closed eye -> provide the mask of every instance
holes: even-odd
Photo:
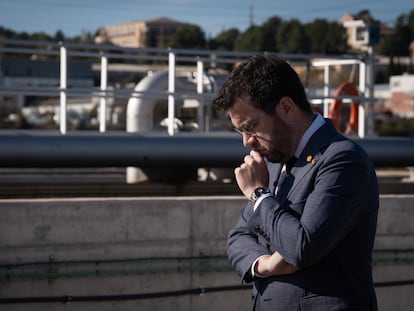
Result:
[[[254,130],[254,128],[258,122],[259,121],[257,121],[253,123],[245,126],[243,128],[242,126],[242,131],[246,132],[247,133],[252,133],[256,132]]]

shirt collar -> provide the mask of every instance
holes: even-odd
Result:
[[[319,113],[314,113],[315,117],[313,121],[303,135],[296,149],[294,156],[298,159],[300,155],[304,149],[313,134],[321,127],[326,123],[324,119]]]

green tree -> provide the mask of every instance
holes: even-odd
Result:
[[[263,25],[261,26],[264,38],[262,49],[266,51],[278,51],[277,32],[277,31],[279,27],[282,23],[283,22],[281,18],[276,16],[273,16],[263,23]]]
[[[83,30],[81,35],[80,38],[80,42],[85,43],[91,44],[95,42],[94,41],[95,36],[92,32]]]
[[[410,30],[413,37],[414,37],[414,10],[412,10],[408,15],[408,26]]]
[[[236,41],[240,35],[240,31],[236,28],[232,28],[230,29],[222,32],[217,35],[214,39],[210,40],[209,44],[209,48],[218,50],[231,51],[235,50]]]
[[[324,19],[315,19],[314,21],[305,25],[305,29],[309,40],[309,44],[310,52],[318,54],[339,54],[344,53],[348,50],[346,39],[346,30],[339,24],[335,22],[329,22]]]
[[[30,35],[30,39],[32,40],[39,41],[51,41],[54,39],[51,36],[43,32],[38,32]]]
[[[171,47],[176,48],[197,49],[201,49],[205,48],[206,42],[204,33],[199,26],[191,25],[193,26],[186,27],[176,31],[172,36],[168,44]]]
[[[13,37],[15,33],[11,30],[0,26],[0,38],[3,39],[7,38],[8,39]]]
[[[309,42],[304,26],[296,19],[291,19],[290,21],[284,22],[278,27],[277,36],[277,40],[279,47],[279,51],[283,53],[310,53]]]
[[[54,41],[63,41],[61,42],[65,41],[65,37],[63,32],[60,30],[56,31],[56,32],[54,36]]]
[[[413,38],[413,33],[410,28],[410,24],[409,16],[405,15],[400,15],[397,19],[393,36],[388,36],[384,41],[381,49],[381,53],[388,56],[392,57],[397,56],[409,56],[409,45]],[[413,11],[411,15],[414,15]]]
[[[240,35],[236,43],[236,50],[241,51],[277,51],[277,38],[276,34],[279,26],[282,22],[281,18],[275,16],[270,18],[266,21],[260,26],[254,25],[250,26],[245,32]]]
[[[254,26],[250,26],[240,37],[238,41],[237,39],[236,46],[236,50],[239,51],[263,51],[264,44],[265,40],[264,34],[261,27],[253,25]]]

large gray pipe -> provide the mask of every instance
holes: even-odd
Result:
[[[165,133],[146,133],[136,134],[121,132],[93,133],[89,132],[74,132],[63,135],[57,133],[29,131],[2,131],[0,135],[0,167],[124,167],[128,166],[147,167],[172,167],[176,166],[195,167],[210,165],[221,167],[232,166],[240,162],[245,151],[238,136],[226,134],[213,135],[188,133],[181,133],[174,136],[169,136]]]
[[[46,131],[32,131],[6,130],[0,132],[0,167],[123,167],[132,166],[149,168],[154,167],[186,167],[190,168],[205,167],[233,167],[239,164],[248,150],[242,146],[242,141],[236,133],[180,133],[175,136],[170,136],[160,133],[148,133],[136,134],[121,132],[93,133],[89,132],[74,132],[63,135]],[[357,142],[366,150],[377,167],[397,167],[414,166],[414,138],[379,138],[377,139],[358,139]]]
[[[131,97],[128,102],[127,111],[126,130],[130,133],[134,133],[151,131],[153,128],[153,121],[154,109],[159,99],[149,96],[142,96],[145,95],[154,95],[154,92],[165,92],[168,88],[168,78],[169,74],[168,71],[160,71],[145,77],[138,83],[134,90],[141,93],[141,97]],[[181,91],[189,91],[193,93],[196,91],[196,84],[190,82],[184,79],[175,78],[176,90]],[[135,183],[140,180],[141,172],[140,168],[132,166],[128,166],[126,175],[127,183]]]
[[[138,83],[133,90],[142,94],[138,97],[132,97],[128,100],[127,111],[126,130],[131,133],[151,131],[153,128],[153,121],[154,109],[156,104],[161,100],[154,95],[161,92],[166,92],[168,88],[168,71],[160,71],[146,76]],[[185,79],[177,77],[175,80],[176,91],[188,92],[195,94],[197,85]],[[162,94],[165,101],[167,98],[166,94]],[[211,84],[205,87],[211,88]]]

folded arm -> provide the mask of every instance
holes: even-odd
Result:
[[[237,271],[244,281],[249,282],[253,281],[253,276],[262,277],[267,277],[271,276],[289,274],[299,270],[295,267],[286,262],[281,255],[277,252],[272,253],[266,245],[266,241],[258,241],[264,238],[253,231],[245,225],[253,212],[252,204],[248,203],[237,225],[229,232],[228,243],[228,257],[232,266],[236,268]]]
[[[254,271],[255,275],[259,276],[264,278],[279,275],[285,275],[290,274],[295,272],[300,269],[286,262],[282,256],[282,255],[276,252],[271,255],[264,255],[258,258],[254,265]]]

